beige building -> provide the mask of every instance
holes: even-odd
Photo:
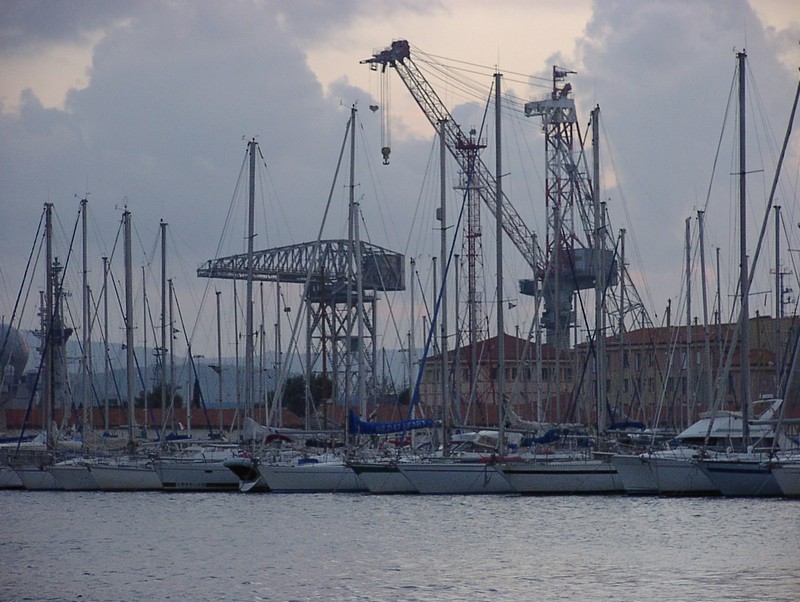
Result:
[[[742,362],[737,342],[730,358],[727,351],[735,330],[735,324],[723,324],[708,327],[708,346],[702,325],[662,327],[639,329],[606,339],[606,423],[632,420],[665,427],[680,428],[694,422],[700,413],[709,408],[718,374],[727,373],[722,392],[723,408],[736,410],[741,406],[740,383]],[[547,345],[539,346],[516,337],[505,334],[505,399],[515,414],[528,421],[596,423],[597,410],[596,372],[592,346],[584,342],[569,350],[559,351]],[[473,349],[467,346],[448,352],[447,363],[453,420],[458,424],[497,425],[497,392],[498,346],[495,337],[478,343]],[[788,342],[796,341],[800,327],[792,317],[777,321],[766,316],[750,319],[750,396],[755,402],[754,414],[759,414],[758,400],[775,394],[786,371],[781,369],[791,351]],[[441,418],[443,393],[441,356],[428,357],[420,389],[421,404],[427,416]],[[795,384],[787,397],[787,416],[796,417],[800,414],[798,399],[799,386]]]

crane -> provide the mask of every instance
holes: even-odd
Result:
[[[627,283],[616,299],[609,295],[609,303],[621,317],[617,322],[612,321],[612,328],[623,328],[623,316],[635,313],[643,324],[649,322],[646,311],[626,273],[624,259],[618,267],[612,244],[602,249],[595,242],[595,237],[609,238],[610,229],[595,224],[597,212],[592,213],[593,192],[591,182],[583,175],[573,148],[576,125],[574,101],[571,97],[571,84],[563,82],[569,71],[553,67],[553,90],[549,98],[525,104],[526,116],[541,116],[547,145],[547,201],[548,227],[545,250],[540,249],[536,234],[530,230],[504,193],[501,206],[503,230],[533,271],[534,279],[520,280],[520,292],[527,295],[541,294],[544,304],[542,320],[548,343],[562,349],[569,347],[569,326],[574,323],[573,298],[576,291],[595,286],[597,261],[608,277],[603,280],[609,289],[617,283],[617,267],[622,274],[621,282]],[[496,219],[495,178],[483,161],[472,150],[473,142],[453,119],[447,108],[412,58],[408,40],[395,40],[387,48],[360,62],[385,73],[388,66],[395,70],[434,129],[444,128],[446,146],[463,172],[471,174],[476,193]],[[574,220],[576,210],[584,235],[583,240],[576,234]]]

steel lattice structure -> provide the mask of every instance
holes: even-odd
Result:
[[[361,274],[364,308],[361,318],[365,325],[366,336],[361,340],[354,334],[354,326],[358,321],[356,297],[356,282],[350,260],[360,255],[354,252],[353,243],[345,239],[303,243],[253,252],[253,280],[304,285],[303,301],[306,307],[306,374],[321,373],[331,381],[333,390],[329,392],[333,399],[339,398],[345,390],[345,368],[349,355],[351,359],[363,344],[368,366],[368,381],[373,392],[376,358],[376,305],[379,292],[405,291],[405,259],[403,255],[369,243],[360,242]],[[248,275],[248,255],[244,253],[207,261],[197,272],[198,277],[240,280],[246,280]]]

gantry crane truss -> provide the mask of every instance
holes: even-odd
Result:
[[[322,240],[253,252],[253,280],[300,284],[304,285],[303,301],[306,306],[306,374],[324,371],[332,383],[334,389],[330,393],[334,399],[345,392],[346,358],[357,353],[359,345],[363,345],[369,373],[365,381],[373,387],[377,352],[375,322],[378,293],[405,290],[405,259],[404,255],[361,241],[361,272],[364,306],[362,318],[368,335],[360,342],[355,334],[353,325],[357,324],[356,282],[350,262],[352,257],[357,257],[350,240]],[[246,280],[248,275],[248,254],[244,253],[207,261],[197,272],[198,277],[240,280]]]

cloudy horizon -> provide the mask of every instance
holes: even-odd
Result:
[[[788,119],[800,65],[800,15],[790,0],[667,2],[570,2],[568,9],[513,0],[488,7],[479,2],[254,1],[236,2],[4,2],[0,7],[0,205],[4,214],[0,236],[0,315],[9,320],[44,202],[55,203],[57,254],[64,259],[81,198],[89,195],[92,290],[100,291],[101,256],[112,254],[124,205],[134,214],[138,316],[141,312],[141,272],[144,265],[153,319],[158,320],[160,274],[158,246],[159,220],[169,223],[170,272],[196,352],[216,356],[214,290],[224,290],[226,313],[232,316],[230,286],[197,279],[195,271],[203,261],[244,250],[244,211],[237,185],[248,140],[257,136],[264,159],[256,244],[261,249],[315,240],[329,193],[351,105],[358,106],[358,197],[368,240],[416,259],[423,292],[431,286],[430,264],[440,249],[433,213],[438,205],[434,133],[396,75],[391,73],[391,104],[380,96],[380,75],[357,63],[400,37],[452,69],[434,85],[463,128],[479,127],[494,68],[504,73],[506,94],[521,101],[543,95],[552,64],[568,66],[583,129],[595,104],[600,104],[605,145],[603,191],[615,229],[626,228],[630,267],[655,323],[661,323],[668,300],[680,307],[685,220],[706,209],[708,250],[720,248],[724,263],[723,307],[734,289],[736,219],[733,150],[721,149],[716,183],[707,198],[716,149],[731,146],[732,130],[721,134],[738,51],[746,49],[751,82],[747,105],[754,125],[748,164],[752,255]],[[544,236],[543,139],[538,122],[520,115],[507,117],[508,196],[531,229]],[[800,144],[794,137],[776,202],[783,205],[786,234],[784,249],[798,248],[796,195],[800,165]],[[506,321],[509,332],[530,327],[531,302],[517,302],[516,279],[525,277],[524,264],[507,242],[506,296],[519,306]],[[334,189],[325,238],[346,238],[347,189],[341,175]],[[762,266],[751,311],[774,314],[771,266]],[[486,290],[490,292],[495,230],[488,214],[483,218]],[[403,345],[407,323],[386,311],[385,347]],[[391,165],[380,165],[381,114],[390,111]],[[79,320],[80,256],[76,245],[68,281]],[[20,327],[35,328],[38,284],[33,285]],[[274,323],[274,290],[264,287],[266,324]],[[798,289],[792,254],[786,251],[787,287]],[[285,290],[285,304],[296,309],[297,293]],[[121,255],[116,251],[114,279],[121,279]],[[457,212],[458,191],[452,191],[450,216]],[[407,293],[389,298],[400,307],[407,303]],[[225,355],[232,355],[233,335],[227,335]]]

